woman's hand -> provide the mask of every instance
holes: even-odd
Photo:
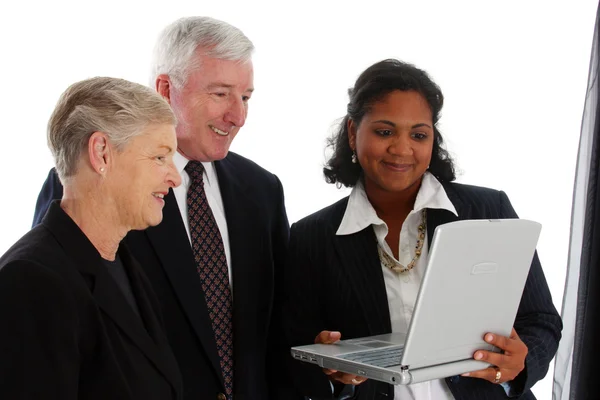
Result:
[[[329,376],[329,379],[334,382],[337,382],[345,384],[358,385],[362,383],[368,379],[355,375],[325,368],[323,368],[324,373]],[[341,339],[341,333],[336,331],[321,331],[315,339],[315,343],[320,344],[332,344],[336,342]]]
[[[510,337],[508,337],[487,333],[484,337],[485,341],[503,350],[503,354],[483,350],[479,350],[474,353],[474,359],[488,362],[494,366],[492,367],[468,373],[462,374],[462,376],[466,376],[484,379],[496,384],[512,381],[525,367],[525,359],[528,352],[527,346],[519,337],[513,327]]]

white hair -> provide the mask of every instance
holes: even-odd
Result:
[[[150,85],[154,89],[157,75],[164,74],[169,76],[172,82],[177,88],[181,88],[185,83],[190,72],[200,66],[198,58],[193,56],[197,48],[203,48],[206,56],[219,59],[245,62],[250,60],[254,47],[253,43],[245,36],[241,30],[225,22],[209,17],[183,17],[172,23],[163,30],[158,39],[155,47],[151,70]]]
[[[140,134],[150,124],[167,124],[176,125],[176,119],[168,103],[155,91],[142,85],[121,79],[106,77],[97,77],[72,84],[60,97],[48,123],[48,143],[54,157],[57,171],[62,184],[77,173],[78,165],[82,152],[86,149],[90,136],[97,131],[105,133],[118,151],[122,150],[132,138]]]

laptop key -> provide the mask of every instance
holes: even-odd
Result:
[[[398,365],[400,364],[400,360],[403,352],[403,347],[390,349],[368,351],[352,353],[340,356],[340,358],[348,360],[380,367],[388,367]]]

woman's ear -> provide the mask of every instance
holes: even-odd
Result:
[[[347,126],[348,134],[349,145],[352,150],[356,150],[356,132],[357,128],[355,122],[350,117],[347,122]]]
[[[104,175],[108,168],[110,153],[110,148],[106,134],[102,132],[94,132],[90,137],[88,144],[88,154],[91,166],[93,170],[102,175]]]

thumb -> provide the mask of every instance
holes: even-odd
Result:
[[[341,333],[337,331],[321,331],[317,336],[315,339],[315,343],[326,344],[331,344],[337,342],[341,337]]]

